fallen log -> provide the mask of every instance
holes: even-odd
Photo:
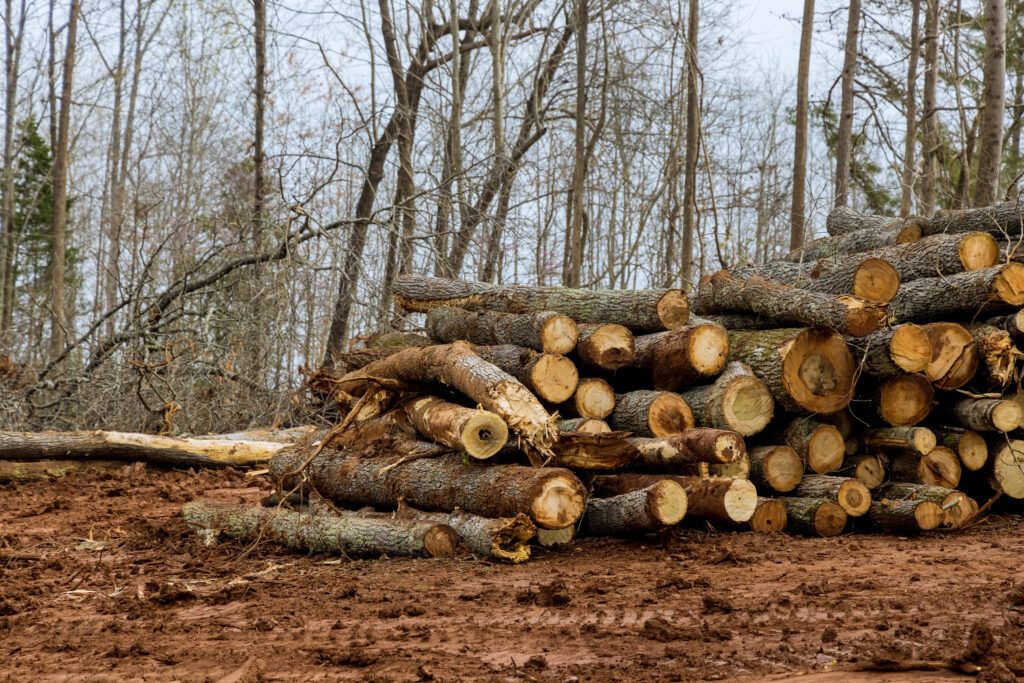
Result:
[[[915,425],[928,416],[934,404],[934,387],[922,374],[906,374],[886,380],[877,391],[875,402],[879,416],[888,424],[895,427]]]
[[[41,460],[114,460],[169,464],[181,467],[242,467],[265,464],[286,445],[282,443],[241,440],[237,441],[210,439],[178,438],[131,433],[104,431],[52,432],[26,432],[0,431],[0,460],[34,461]]]
[[[663,472],[674,472],[679,466],[699,463],[714,463],[721,464],[735,462],[746,454],[745,445],[742,437],[734,432],[709,428],[693,428],[673,436],[661,438],[632,437],[625,440],[639,452],[633,463],[638,468]]]
[[[671,331],[637,336],[635,340],[635,354],[632,365],[650,374],[655,390],[675,391],[719,374],[725,364],[728,353],[728,337],[725,329],[717,325],[704,323],[694,323]]]
[[[729,364],[713,384],[689,388],[680,394],[693,411],[696,425],[731,430],[745,436],[756,434],[763,430],[772,419],[774,412],[774,402],[770,390],[753,372],[749,366],[737,361]]]
[[[550,403],[560,403],[569,399],[577,389],[578,371],[572,361],[563,356],[536,352],[525,348],[511,345],[489,346],[473,345],[471,350],[480,357],[515,378],[532,391],[537,398]]]
[[[838,504],[846,513],[850,517],[858,517],[863,515],[867,512],[871,502],[871,495],[867,487],[855,478],[819,475],[806,475],[794,491],[794,495],[803,498],[820,498],[829,500]]]
[[[615,430],[631,432],[639,436],[651,436],[660,437],[676,435],[695,426],[694,417],[689,405],[677,394],[671,392],[640,390],[616,395],[614,409],[608,418],[609,425]]]
[[[855,254],[844,257],[799,263],[780,261],[729,269],[729,274],[741,279],[760,277],[778,284],[834,296],[852,295],[868,301],[883,303],[890,301],[899,289],[900,277],[895,268],[883,259],[870,254]]]
[[[757,493],[753,484],[745,479],[692,477],[672,475],[617,474],[594,476],[592,486],[596,496],[614,496],[642,489],[667,479],[680,484],[687,492],[687,518],[693,518],[730,523],[740,523],[748,521],[755,512],[757,501]]]
[[[870,523],[886,533],[895,534],[912,534],[937,528],[943,521],[945,517],[941,506],[933,502],[925,500],[885,500],[873,502],[868,512],[867,517]]]
[[[959,210],[938,210],[930,218],[917,220],[923,235],[930,235],[942,233],[986,232],[999,236],[1020,237],[1022,233],[1022,206],[1016,202],[1006,202],[992,206]]]
[[[885,305],[851,296],[837,296],[780,285],[758,277],[741,280],[724,271],[701,277],[697,299],[698,314],[729,312],[753,313],[767,317],[782,325],[797,325],[828,329],[858,337],[864,336],[876,330],[885,318]]]
[[[520,314],[538,311],[553,311],[567,316],[579,323],[616,323],[639,332],[673,329],[686,323],[689,316],[689,307],[686,294],[678,289],[636,290],[587,290],[548,286],[500,285],[408,275],[397,278],[394,285],[395,300],[406,310],[412,312],[426,312],[442,306],[452,306],[473,310],[479,309]]]
[[[956,488],[961,479],[961,469],[958,457],[949,449],[938,446],[926,455],[910,451],[890,454],[888,468],[892,480],[952,488]]]
[[[847,456],[837,474],[852,477],[863,483],[870,490],[874,490],[884,483],[889,460],[887,456],[880,454],[867,454]]]
[[[646,488],[606,498],[589,498],[581,524],[580,533],[596,536],[616,536],[653,532],[675,524],[682,520],[687,511],[687,495],[682,486],[671,480],[665,479],[654,483]]]
[[[716,324],[728,330],[745,330],[774,329],[778,327],[777,323],[770,319],[763,316],[739,313],[720,313],[718,314],[707,314],[699,317],[691,316],[690,321],[696,323]]]
[[[845,529],[848,515],[839,505],[826,499],[816,498],[781,497],[777,499],[785,506],[787,513],[787,530],[802,534],[829,537],[839,535]]]
[[[960,388],[974,377],[979,363],[979,353],[973,335],[963,326],[953,323],[933,323],[922,326],[932,347],[932,359],[924,371],[925,376],[939,389],[950,390]]]
[[[185,504],[182,510],[186,525],[210,538],[221,534],[246,542],[268,540],[292,549],[315,553],[332,553],[363,556],[393,555],[398,556],[451,557],[458,541],[455,531],[447,525],[424,521],[380,519],[370,519],[354,516],[307,515],[282,509],[254,507],[216,501],[197,500]]]
[[[747,364],[770,390],[777,404],[783,408],[794,412],[830,414],[841,410],[847,406],[853,395],[855,366],[851,355],[841,336],[832,332],[808,329],[781,329],[760,331],[729,331],[730,362],[737,361]]]
[[[807,417],[792,419],[773,440],[785,444],[794,450],[800,459],[813,471],[819,474],[824,474],[835,471],[841,466],[845,452],[845,442],[840,432],[835,426]]]
[[[818,238],[784,256],[782,260],[793,262],[805,262],[842,255],[864,252],[892,245],[915,241],[923,235],[915,225],[898,225],[892,226],[884,225],[879,227],[875,227],[853,231],[843,235]]]
[[[761,489],[767,489],[782,493],[792,491],[800,482],[804,475],[804,463],[793,448],[783,445],[770,445],[753,448],[748,453],[749,470],[748,477]]]
[[[980,434],[973,430],[945,427],[941,428],[933,427],[933,432],[936,437],[937,445],[948,448],[957,454],[964,469],[970,471],[976,471],[983,468],[988,459],[988,446],[985,440]]]
[[[597,323],[589,323],[579,325],[579,338],[575,353],[581,364],[587,367],[607,371],[614,371],[630,365],[633,361],[635,353],[635,338],[628,328],[620,324]]]
[[[877,493],[879,500],[908,501],[922,500],[938,504],[943,512],[943,526],[951,528],[957,528],[972,515],[972,508],[969,497],[960,491],[948,488],[903,482],[890,482],[880,487]]]
[[[909,449],[922,454],[928,454],[937,444],[936,434],[926,427],[889,427],[887,428],[876,428],[865,430],[862,435],[862,442],[866,448],[887,451],[900,451]]]
[[[180,435],[184,438],[207,440],[234,441],[251,441],[270,442],[286,444],[292,444],[315,435],[318,429],[314,424],[288,428],[279,428],[265,427],[230,433],[206,435]]]
[[[845,338],[858,368],[864,375],[878,379],[888,379],[897,375],[924,371],[932,361],[932,346],[925,329],[915,324],[907,323],[896,327],[884,328],[862,338]]]
[[[591,377],[580,379],[572,399],[561,406],[559,410],[569,417],[593,418],[603,420],[611,414],[615,406],[615,392],[609,383],[604,379]]]
[[[428,312],[425,325],[427,333],[432,339],[445,343],[463,340],[482,345],[502,345],[509,344],[551,354],[566,355],[576,347],[579,331],[576,323],[570,317],[551,311],[540,311],[524,314],[506,313],[491,311],[475,312],[453,307],[439,307]]]
[[[902,284],[898,294],[889,305],[889,312],[893,319],[901,322],[926,321],[959,316],[971,317],[984,312],[999,312],[1021,307],[1024,303],[1024,264],[1012,262],[1007,264],[947,276],[919,279]]]
[[[486,459],[496,454],[508,440],[508,427],[498,415],[487,411],[467,408],[433,396],[423,396],[406,402],[402,407],[419,433],[429,440],[463,452],[478,460]]]
[[[119,460],[43,460],[26,462],[16,461],[0,460],[0,484],[37,482],[61,478],[70,474],[90,472],[115,472],[126,468],[126,462]]]
[[[787,529],[787,514],[785,506],[778,500],[771,498],[758,497],[755,511],[747,523],[751,531],[760,533],[781,532]]]
[[[1019,404],[1014,401],[991,398],[965,398],[955,402],[951,406],[951,414],[963,427],[976,431],[986,431],[1007,432],[1017,428],[1024,418],[1024,414]]]
[[[406,347],[384,346],[358,349],[334,356],[331,375],[333,376],[339,373],[343,375],[360,369],[372,363],[389,357]]]

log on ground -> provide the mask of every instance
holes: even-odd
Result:
[[[701,463],[722,464],[734,462],[744,457],[746,453],[744,439],[735,432],[710,428],[693,428],[674,436],[657,438],[632,437],[625,440],[639,452],[633,464],[642,469],[664,472],[675,472],[680,466]]]
[[[861,439],[864,446],[870,450],[876,449],[886,451],[894,450],[899,451],[910,449],[925,455],[938,445],[935,433],[925,427],[889,427],[868,429],[863,432]]]
[[[729,523],[739,523],[748,521],[756,510],[757,498],[756,488],[749,480],[734,478],[712,478],[669,475],[619,474],[595,476],[592,481],[593,492],[599,496],[614,496],[645,488],[659,481],[669,479],[683,486],[687,493],[687,517]]]
[[[552,354],[566,355],[575,348],[579,333],[576,323],[570,317],[551,311],[540,311],[524,314],[506,313],[491,311],[475,312],[453,307],[440,307],[432,310],[427,314],[425,328],[431,338],[443,343],[463,340],[482,345],[499,345],[510,344]]]
[[[729,364],[713,384],[690,388],[680,393],[693,412],[696,425],[735,431],[746,437],[763,431],[772,418],[774,413],[774,402],[770,390],[753,372],[749,366],[737,361]]]
[[[867,518],[870,523],[886,533],[899,534],[911,534],[934,529],[944,522],[945,516],[941,506],[936,503],[925,500],[881,500],[873,502],[868,512]]]
[[[760,533],[781,532],[787,529],[787,514],[785,506],[778,500],[771,498],[758,497],[755,511],[747,523],[751,531]]]
[[[957,528],[973,514],[971,502],[968,496],[962,492],[954,489],[903,482],[890,482],[881,486],[877,492],[877,500],[926,500],[937,504],[942,508],[944,517],[942,526],[949,528]]]
[[[592,536],[616,536],[652,532],[676,524],[683,519],[687,509],[687,495],[683,487],[667,478],[642,489],[606,498],[589,498],[579,531]]]
[[[787,530],[800,534],[828,537],[839,535],[845,529],[848,515],[839,505],[831,501],[820,498],[781,497],[777,499],[785,506],[787,513]]]
[[[19,461],[0,460],[0,484],[15,483],[25,483],[57,479],[72,474],[90,472],[115,472],[126,468],[126,462],[119,460],[44,460],[23,462]]]
[[[508,427],[500,417],[488,411],[468,408],[449,402],[435,396],[421,396],[406,402],[403,408],[417,430],[428,440],[459,450],[476,459],[486,459],[497,453],[508,440]]]
[[[837,503],[846,513],[850,517],[858,517],[863,515],[867,512],[871,502],[871,495],[867,487],[856,478],[820,475],[806,475],[794,491],[794,496],[805,498],[823,498]]]

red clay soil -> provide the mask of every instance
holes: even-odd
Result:
[[[991,517],[970,531],[905,538],[849,534],[827,540],[681,529],[643,542],[587,538],[561,551],[538,550],[533,560],[519,567],[493,564],[467,556],[437,560],[382,559],[374,560],[300,556],[266,544],[205,546],[181,521],[180,504],[196,496],[255,503],[264,493],[265,481],[239,472],[153,472],[134,465],[119,473],[75,475],[58,481],[0,487],[0,680],[161,680],[241,682],[280,680],[454,681],[470,680],[629,681],[665,680],[928,681],[968,678],[956,670],[982,666],[978,681],[1012,681],[1024,674],[1024,526],[1017,516]],[[881,674],[886,667],[911,670]]]

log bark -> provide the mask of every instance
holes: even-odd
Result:
[[[440,306],[452,306],[472,310],[481,309],[520,314],[541,311],[553,311],[567,316],[579,323],[615,323],[639,332],[673,329],[686,323],[689,316],[689,307],[686,294],[678,289],[638,290],[587,290],[548,286],[494,285],[486,283],[458,281],[422,276],[402,276],[395,281],[394,296],[402,307],[411,312],[427,312]]]
[[[894,245],[873,250],[870,254],[891,264],[903,284],[918,279],[946,276],[992,267],[999,263],[1001,252],[999,243],[992,235],[982,232],[974,232],[965,234],[934,235],[909,243]]]
[[[618,324],[596,323],[589,323],[579,325],[579,337],[575,354],[582,365],[600,370],[613,371],[629,366],[633,362],[635,351],[634,336],[627,327]]]
[[[724,478],[710,478],[664,475],[620,474],[616,475],[602,475],[594,477],[591,485],[596,496],[614,496],[642,489],[667,479],[680,484],[687,492],[687,518],[693,518],[730,523],[748,522],[756,510],[757,494],[754,485],[746,479]]]
[[[877,527],[886,533],[897,534],[912,534],[937,528],[943,521],[945,517],[941,506],[933,502],[924,500],[894,500],[890,501],[877,501],[873,502],[868,512],[868,519],[872,525]]]
[[[1018,342],[1024,341],[1024,308],[1013,313],[988,319],[984,323],[1007,332],[1008,332],[1013,339]]]
[[[358,349],[333,356],[332,374],[340,373],[344,374],[358,370],[370,364],[393,355],[405,347],[386,346]]]
[[[976,372],[980,356],[972,334],[963,326],[953,323],[931,323],[922,327],[928,336],[932,349],[932,359],[924,371],[925,376],[939,389],[952,390],[961,387],[973,378]]]
[[[615,407],[615,391],[605,379],[589,377],[579,380],[576,390],[571,400],[562,405],[559,410],[569,417],[577,417],[603,420],[611,414]]]
[[[763,430],[772,419],[774,412],[774,402],[770,390],[753,372],[749,366],[737,361],[729,364],[713,384],[695,387],[683,391],[681,395],[691,408],[697,426],[710,427],[735,431],[744,436],[750,436]]]
[[[837,296],[852,295],[868,301],[887,303],[894,297],[900,286],[900,278],[896,269],[885,260],[870,253],[799,263],[780,261],[729,269],[729,273],[740,280],[758,277],[786,286]]]
[[[851,296],[837,296],[780,285],[758,277],[742,280],[734,277],[725,271],[718,271],[712,275],[701,277],[696,308],[696,312],[703,315],[726,312],[757,314],[773,320],[782,325],[792,324],[834,330],[843,334],[859,337],[869,334],[879,327],[885,317],[886,306]]]
[[[530,559],[530,548],[528,544],[536,535],[538,530],[525,514],[521,514],[506,518],[490,518],[472,514],[457,510],[450,512],[427,512],[413,509],[407,506],[400,506],[398,513],[399,518],[447,525],[453,529],[458,536],[458,540],[474,554],[510,563],[520,563]]]
[[[761,490],[768,490],[784,493],[791,491],[799,484],[804,475],[804,463],[793,448],[783,445],[770,445],[751,449],[748,453],[749,469],[749,478]]]
[[[631,432],[637,436],[656,437],[672,436],[694,427],[694,416],[688,404],[677,394],[659,391],[642,390],[616,395],[614,409],[608,419],[609,425],[615,430]]]
[[[856,478],[818,475],[806,475],[794,491],[794,495],[803,498],[823,498],[837,503],[846,513],[850,517],[859,517],[866,513],[871,503],[871,495],[867,487]]]
[[[448,557],[453,555],[458,538],[452,527],[427,521],[372,519],[350,516],[308,515],[281,509],[244,506],[225,502],[198,500],[185,504],[182,515],[189,527],[209,537],[222,534],[245,542],[268,540],[292,549],[308,552],[364,556],[397,555],[427,557]]]
[[[875,401],[879,415],[886,423],[894,427],[915,425],[928,416],[934,404],[934,389],[925,376],[918,374],[906,374],[889,379],[879,388]]]
[[[980,359],[986,372],[986,380],[991,386],[1004,387],[1015,377],[1015,369],[1017,360],[1021,353],[1014,344],[1009,332],[987,324],[973,324],[969,329],[976,343]]]
[[[0,460],[0,484],[17,483],[26,483],[56,479],[75,473],[96,472],[114,472],[125,469],[126,465],[124,461],[116,460],[91,460],[87,461],[71,460],[45,460],[24,462],[16,461]]]
[[[505,313],[489,311],[475,312],[453,307],[440,307],[429,311],[426,317],[426,330],[432,339],[445,343],[463,340],[482,345],[501,345],[510,344],[552,354],[566,355],[576,347],[579,331],[575,321],[564,315],[550,311],[539,311],[525,314]]]
[[[778,405],[793,412],[830,414],[845,409],[853,395],[855,366],[848,348],[839,335],[829,331],[804,329],[784,329],[761,331],[729,331],[730,352],[729,361],[746,363],[769,389]]]
[[[488,411],[463,407],[434,396],[423,396],[406,402],[402,407],[418,431],[428,440],[461,451],[478,460],[486,459],[496,454],[508,440],[508,427],[500,417]]]
[[[314,424],[288,428],[260,428],[237,432],[205,435],[182,435],[182,438],[187,438],[204,440],[251,441],[271,442],[285,444],[292,444],[311,437],[317,433],[318,429]]]
[[[906,373],[912,373],[924,371],[932,361],[932,346],[925,329],[915,324],[907,323],[894,327],[884,328],[862,338],[845,338],[859,370],[865,375],[878,379],[886,379]]]
[[[803,247],[790,252],[782,260],[793,262],[806,262],[824,258],[830,258],[842,255],[858,253],[902,243],[913,242],[922,236],[920,229],[913,222],[905,225],[886,225],[853,231],[844,235],[824,237],[814,240]]]
[[[574,433],[563,432],[553,446],[555,456],[549,464],[553,466],[570,468],[576,470],[591,470],[595,471],[619,469],[634,461],[639,455],[638,450],[625,438],[629,436],[627,432],[589,433],[578,431]]]
[[[900,451],[909,449],[922,454],[928,454],[937,444],[936,434],[926,427],[890,427],[888,428],[876,428],[865,430],[862,435],[863,445],[869,450]]]
[[[994,491],[1000,491],[1011,498],[1020,499],[1024,498],[1024,440],[1012,439],[1008,440],[1004,438],[991,443],[989,455],[989,464],[987,470],[989,484]]]
[[[709,428],[693,428],[676,435],[664,438],[652,438],[638,437],[626,438],[627,442],[639,451],[634,463],[637,468],[663,472],[673,472],[680,466],[701,463],[725,464],[737,461],[747,454],[742,436],[734,432]]]
[[[719,325],[727,330],[752,330],[775,329],[779,325],[767,317],[738,313],[721,313],[719,314],[710,314],[699,316],[691,316],[690,321]]]
[[[998,313],[1021,307],[1024,303],[1024,264],[1012,262],[1007,264],[942,277],[922,278],[901,285],[898,295],[889,305],[889,312],[893,319],[901,322],[928,321],[957,316],[971,318],[982,313]]]
[[[785,506],[774,498],[758,497],[755,511],[748,522],[749,530],[760,533],[781,532],[787,529],[787,514]]]
[[[790,421],[774,441],[778,441],[792,448],[809,469],[819,474],[825,474],[835,471],[841,466],[845,452],[845,441],[836,427],[808,417],[801,417]]]
[[[972,513],[972,508],[969,497],[960,491],[944,487],[930,486],[904,482],[889,482],[878,489],[877,496],[879,501],[927,501],[938,504],[943,512],[942,526],[950,528],[958,528]]]
[[[592,434],[607,433],[611,431],[610,426],[602,420],[598,419],[581,417],[577,418],[558,420],[555,423],[560,432],[575,434],[575,433],[588,434]]]
[[[580,529],[581,533],[593,536],[617,536],[653,532],[675,524],[682,520],[687,511],[687,495],[682,486],[671,480],[666,479],[654,483],[646,488],[606,498],[589,498]]]
[[[959,460],[955,453],[946,448],[938,446],[926,455],[908,451],[890,454],[889,459],[889,472],[893,480],[938,486],[949,488],[956,488],[960,481],[961,475],[961,469]]]
[[[848,515],[839,505],[826,499],[816,498],[781,497],[777,499],[785,506],[787,513],[787,530],[800,534],[828,537],[839,535],[845,529]]]
[[[242,467],[265,464],[287,444],[273,442],[237,441],[210,439],[187,439],[131,433],[102,431],[62,432],[24,432],[0,431],[0,460],[36,461],[41,460],[118,460],[168,464],[183,467]]]
[[[697,323],[685,326],[675,330],[636,337],[633,366],[649,373],[655,390],[676,391],[719,374],[722,370],[728,356],[728,338],[726,330],[718,325]]]
[[[826,219],[826,230],[827,234],[834,237],[868,229],[876,229],[884,227],[902,227],[903,222],[901,219],[883,216],[864,214],[844,205],[836,207],[829,213]]]
[[[537,352],[522,347],[510,345],[488,346],[473,345],[471,350],[483,359],[517,379],[534,393],[537,398],[550,403],[560,403],[569,399],[576,390],[578,381],[578,372],[575,365],[567,357]]]
[[[864,484],[870,490],[874,490],[884,483],[887,477],[888,457],[882,454],[856,455],[847,456],[837,474],[852,477]]]
[[[977,432],[972,430],[947,427],[939,428],[933,426],[933,432],[936,437],[937,445],[945,447],[957,454],[964,469],[970,471],[977,471],[983,468],[988,459],[988,446],[983,437]]]
[[[1019,404],[1014,401],[991,398],[964,398],[952,404],[950,409],[953,417],[965,428],[976,431],[984,431],[1007,432],[1017,428],[1020,424],[1024,415]]]
[[[961,210],[939,210],[928,219],[918,220],[923,235],[930,235],[944,233],[986,232],[998,236],[1020,237],[1024,231],[1024,207],[1016,202],[1006,202],[992,206]]]

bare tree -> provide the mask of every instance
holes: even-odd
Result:
[[[697,49],[698,42],[699,6],[698,0],[690,0],[687,37],[686,42],[687,66],[686,141],[684,180],[682,253],[681,258],[680,279],[682,287],[689,287],[692,280],[694,224],[696,209],[696,172],[699,152],[700,110]]]
[[[266,190],[265,181],[264,125],[266,96],[266,0],[252,0],[254,15],[254,53],[255,61],[254,84],[254,141],[253,162],[254,166],[253,217],[254,234],[258,235],[261,230]]]
[[[794,149],[792,202],[790,216],[790,249],[797,249],[803,245],[805,238],[805,199],[807,148],[808,106],[808,87],[811,45],[814,17],[814,0],[805,0],[804,3],[798,65]]]
[[[910,215],[913,196],[917,122],[916,91],[917,69],[920,50],[920,39],[919,20],[921,0],[912,0],[912,13],[910,39],[910,48],[907,75],[905,113],[906,127],[904,143],[904,156],[902,168],[900,214],[902,218]]]
[[[836,148],[836,180],[834,205],[838,207],[849,205],[850,174],[852,143],[854,83],[858,52],[858,39],[860,20],[860,0],[850,0],[841,85],[841,107]]]
[[[13,273],[16,244],[15,239],[16,222],[15,207],[15,123],[23,39],[27,14],[26,1],[22,0],[15,16],[12,0],[5,0],[4,7],[5,42],[5,120],[4,124],[2,230],[0,237],[0,343],[4,342],[10,328],[13,305]]]
[[[586,81],[587,63],[587,43],[589,16],[588,0],[576,0],[574,22],[577,27],[576,52],[576,97],[574,123],[574,160],[567,226],[566,245],[567,261],[563,275],[563,286],[579,287],[583,255],[584,185],[586,174],[586,152],[585,148],[587,97]]]
[[[1006,35],[1006,0],[985,0],[985,28],[986,46],[984,62],[983,92],[979,128],[978,173],[974,198],[974,206],[987,206],[995,203],[999,194],[1005,91]]]
[[[939,0],[925,0],[926,4],[924,44],[925,48],[924,90],[922,101],[922,151],[923,171],[921,177],[921,204],[920,213],[926,217],[932,215],[936,209],[937,187],[937,156],[939,149],[939,142],[937,104],[937,89],[939,65]]]

